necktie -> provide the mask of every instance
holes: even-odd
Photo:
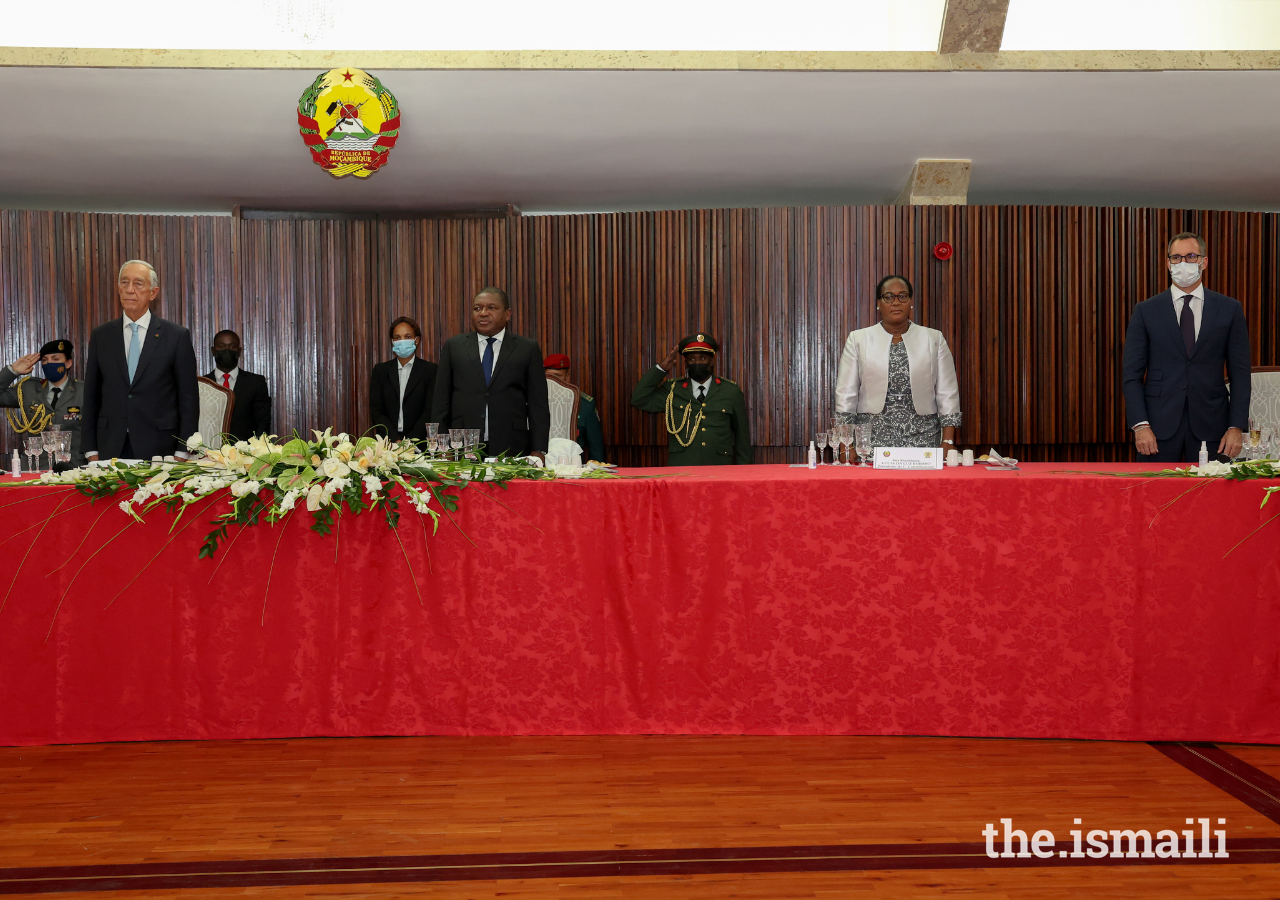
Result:
[[[56,411],[58,400],[62,389],[54,387],[52,391],[52,397],[50,409],[49,411],[52,412]]]
[[[1187,354],[1191,356],[1194,350],[1196,340],[1195,336],[1194,315],[1191,307],[1192,295],[1184,295],[1182,299],[1183,303],[1179,324]]]
[[[488,337],[482,360],[483,367],[486,386],[490,385],[492,378],[492,374],[494,358],[493,348],[496,338],[492,337]]]
[[[223,373],[223,384],[226,389],[231,389],[230,378],[230,373]]]
[[[706,389],[704,385],[700,385],[698,390],[698,394],[696,399],[700,402],[705,402],[706,393]]]
[[[136,371],[140,351],[138,337],[138,323],[129,323],[132,333],[128,350],[128,355],[127,359],[129,380],[132,384]]]

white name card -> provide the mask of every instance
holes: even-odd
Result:
[[[932,448],[876,447],[873,452],[874,469],[922,470],[943,469],[944,455],[942,448]]]

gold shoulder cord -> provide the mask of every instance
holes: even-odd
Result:
[[[672,435],[680,446],[687,448],[693,443],[705,415],[705,405],[699,411],[686,440],[680,436],[680,432],[684,431],[689,418],[691,404],[685,406],[684,415],[679,425],[674,424],[673,401],[673,395],[676,384],[673,380],[666,402],[666,413],[665,422],[668,433]]]
[[[34,435],[40,433],[46,428],[53,418],[52,414],[46,411],[44,404],[36,404],[29,416],[23,402],[22,391],[23,384],[32,379],[25,379],[16,386],[18,403],[17,412],[18,419],[13,409],[6,410],[6,415],[9,423],[16,433],[21,434],[26,433]]]

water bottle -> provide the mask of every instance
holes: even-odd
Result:
[[[1207,465],[1208,461],[1207,441],[1202,441],[1200,447],[1198,458],[1198,463],[1199,467],[1203,467]]]

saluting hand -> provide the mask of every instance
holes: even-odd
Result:
[[[674,372],[675,367],[679,359],[679,348],[677,344],[670,352],[658,365],[664,370],[669,373]]]
[[[25,375],[30,373],[40,358],[40,353],[30,353],[9,364],[10,367],[15,374],[21,375]]]

